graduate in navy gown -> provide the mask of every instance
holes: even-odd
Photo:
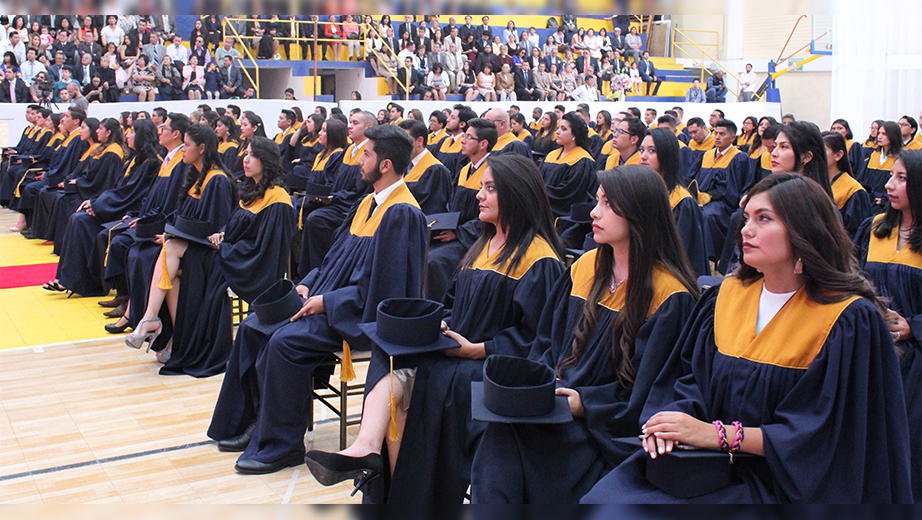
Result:
[[[49,128],[44,124],[37,124],[36,118],[42,106],[31,104],[26,107],[25,118],[28,124],[22,133],[18,143],[14,146],[3,148],[0,154],[0,206],[7,207],[12,199],[12,192],[16,184],[9,172],[10,168],[17,163],[17,157],[21,155],[30,155],[35,147],[37,136],[43,136]],[[47,119],[48,116],[42,118]]]
[[[869,194],[871,200],[873,213],[878,214],[883,211],[887,201],[887,194],[884,186],[889,178],[891,169],[896,157],[902,149],[903,143],[901,132],[899,125],[891,120],[883,123],[877,134],[877,148],[871,152],[858,171],[857,179]]]
[[[321,148],[321,152],[316,155],[310,165],[297,165],[291,175],[291,177],[306,178],[308,182],[320,185],[331,186],[342,161],[343,151],[348,144],[348,133],[346,125],[336,119],[330,119],[322,123],[318,137],[318,144]],[[312,269],[310,250],[305,247],[308,237],[305,228],[308,216],[315,210],[326,206],[324,198],[309,196],[304,196],[299,201],[298,209],[299,215],[298,221],[299,231],[297,272],[303,279]],[[314,261],[322,262],[322,255]]]
[[[342,159],[335,172],[331,182],[332,190],[329,197],[322,199],[321,206],[311,211],[307,216],[303,226],[302,245],[302,261],[299,265],[299,271],[312,270],[320,266],[332,245],[336,231],[342,224],[351,210],[371,190],[370,186],[363,182],[358,160],[362,155],[367,139],[364,134],[366,130],[377,125],[377,120],[374,114],[364,111],[350,114],[348,130],[348,135],[352,142],[342,153]],[[302,264],[307,253],[307,265]]]
[[[485,119],[477,118],[467,121],[465,135],[460,139],[463,154],[468,161],[461,169],[448,206],[448,211],[460,213],[456,230],[444,230],[435,235],[429,248],[425,294],[427,299],[438,301],[443,299],[453,275],[463,257],[480,235],[480,223],[477,217],[479,213],[476,195],[479,190],[483,173],[487,167],[487,160],[497,140],[496,124]],[[453,121],[454,114],[449,122]]]
[[[449,135],[442,142],[436,154],[437,159],[449,169],[453,180],[457,181],[460,171],[468,163],[468,158],[462,153],[463,147],[462,139],[467,129],[467,125],[469,121],[478,117],[471,107],[461,104],[455,104],[447,120],[445,129]]]
[[[60,185],[43,187],[39,192],[35,200],[32,223],[32,234],[34,238],[39,238],[53,242],[57,234],[59,239],[63,229],[59,233],[58,225],[64,226],[68,220],[55,214],[58,210],[56,205],[66,196],[62,181]],[[99,120],[89,117],[81,123],[79,137],[89,145],[79,159],[71,175],[79,176],[88,168],[93,168],[98,160],[93,154],[99,145],[98,131]],[[75,210],[75,206],[69,205],[69,214]],[[59,253],[59,247],[55,247],[54,253]],[[60,115],[56,116],[60,119]]]
[[[223,276],[215,249],[196,242],[164,235],[163,247],[153,269],[146,309],[134,332],[126,337],[126,345],[139,349],[146,340],[152,345],[163,329],[160,314],[162,304],[166,302],[173,326],[172,344],[157,352],[158,361],[165,362],[160,374],[167,375],[182,373],[198,377],[206,377],[223,372],[232,341],[230,304],[225,286],[219,281]],[[223,168],[217,149],[217,137],[211,128],[202,124],[193,124],[184,134],[183,161],[190,166],[180,193],[179,207],[174,215],[209,223],[211,232],[219,232],[228,222],[237,198],[236,182]]]
[[[922,502],[922,152],[903,150],[891,168],[891,177],[885,186],[888,196],[887,209],[885,213],[864,222],[856,237],[856,244],[863,270],[886,301],[889,312],[885,316],[893,340],[899,353],[905,398],[908,413],[913,502]]]
[[[736,131],[736,125],[731,121],[722,118],[716,124],[713,134],[715,146],[705,152],[691,174],[691,178],[695,183],[705,222],[706,245],[709,259],[714,261],[718,259],[728,230],[732,213],[738,208],[743,189],[750,184],[750,164],[747,156],[732,144]]]
[[[398,437],[386,436],[391,416],[391,391],[388,356],[376,348],[368,371],[363,419],[358,438],[352,446],[333,457],[335,466],[355,466],[371,459],[386,476],[363,487],[366,502],[460,503],[470,480],[471,459],[485,424],[471,421],[470,382],[481,379],[483,360],[492,353],[525,357],[537,332],[542,309],[562,271],[561,256],[563,247],[554,230],[553,221],[540,173],[532,162],[513,153],[498,157],[490,156],[477,193],[478,219],[484,223],[481,235],[464,258],[445,299],[444,333],[462,346],[426,356],[413,356],[420,368],[399,370],[394,377],[394,432]],[[312,452],[307,456],[316,462],[332,455]],[[381,459],[386,439],[388,465]],[[408,361],[401,366],[417,366]],[[327,486],[334,482],[320,481]]]
[[[850,164],[851,169],[850,171],[853,177],[856,175],[864,161],[861,143],[854,141],[854,136],[849,124],[845,119],[836,119],[830,127],[830,131],[839,133],[844,139],[846,143],[846,157]]]
[[[126,304],[123,316],[105,330],[115,333],[122,333],[127,327],[136,328],[146,308],[154,266],[162,248],[162,241],[138,240],[135,231],[137,220],[141,218],[171,215],[177,207],[180,191],[185,182],[188,165],[183,161],[183,145],[185,133],[192,124],[188,116],[172,111],[159,132],[159,143],[167,152],[153,184],[137,212],[129,212],[119,222],[107,224],[97,237],[97,249],[105,249],[105,281],[116,289],[116,299],[122,296],[122,301],[106,303],[112,305]],[[155,343],[154,348],[161,351],[170,337],[170,322],[168,313],[164,308],[160,316],[164,323],[164,332],[159,344]],[[119,232],[124,226],[127,230]]]
[[[310,170],[317,155],[323,151],[323,145],[319,143],[319,135],[324,119],[318,114],[311,114],[289,138],[289,144],[286,156],[283,156],[283,161],[286,165],[286,171],[290,173],[299,167]]]
[[[234,121],[228,114],[220,117],[215,123],[215,130],[219,140],[218,150],[224,164],[227,165],[235,164],[241,142],[240,132]]]
[[[754,187],[743,205],[745,223],[737,239],[742,249],[740,269],[703,295],[665,368],[651,390],[639,422],[644,436],[642,447],[606,476],[581,501],[585,503],[663,503],[682,502],[727,503],[905,503],[911,501],[909,431],[897,356],[883,315],[885,309],[872,284],[860,275],[851,244],[828,194],[812,181],[794,173],[773,174]],[[683,465],[697,462],[706,473],[727,477],[695,482],[695,470],[683,471]],[[674,447],[678,443],[712,451],[707,459]],[[656,471],[656,464],[671,466],[671,475]],[[647,478],[659,475],[655,485]]]
[[[669,193],[669,202],[682,244],[693,270],[698,276],[711,275],[710,265],[707,258],[702,214],[697,202],[681,184],[682,166],[680,155],[680,143],[671,128],[658,128],[648,131],[642,142],[640,148],[640,163],[652,168],[660,174],[665,182]]]
[[[429,123],[428,127],[429,133],[427,137],[426,148],[435,156],[441,147],[442,143],[445,139],[449,138],[449,134],[446,128],[448,119],[448,115],[440,110],[434,110],[430,115],[428,119]]]
[[[407,132],[414,142],[414,148],[410,166],[404,177],[404,181],[419,204],[422,211],[427,215],[431,215],[446,212],[448,201],[453,190],[453,184],[451,175],[448,170],[429,150],[426,145],[428,130],[424,123],[411,119],[407,119],[396,125]]]
[[[249,139],[255,136],[267,137],[264,124],[260,116],[251,111],[246,111],[239,117],[239,122],[240,142],[237,148],[236,154],[233,158],[231,163],[225,165],[225,168],[238,180],[244,178],[243,169],[243,160]]]
[[[353,209],[338,231],[332,248],[319,269],[313,271],[296,286],[299,294],[306,299],[302,308],[291,320],[269,336],[250,326],[258,316],[250,315],[239,327],[208,435],[219,442],[219,449],[226,451],[244,451],[235,465],[238,472],[249,474],[271,473],[304,462],[304,438],[311,409],[312,372],[329,354],[342,350],[369,350],[371,346],[357,324],[375,321],[379,302],[396,297],[417,297],[420,293],[428,233],[425,218],[402,179],[410,160],[412,142],[405,132],[390,124],[368,128],[362,154],[358,160],[362,178],[375,189]]]
[[[138,119],[133,124],[133,131],[129,134],[127,145],[136,155],[124,169],[124,173],[114,187],[95,197],[84,200],[70,218],[63,237],[57,276],[60,284],[78,294],[85,296],[100,296],[108,293],[110,289],[103,284],[104,269],[103,262],[95,243],[95,237],[103,228],[103,224],[117,219],[140,206],[143,197],[147,195],[161,165],[162,159],[158,156],[159,146],[156,127],[150,120]]]
[[[12,200],[14,190],[21,181],[27,169],[36,169],[47,168],[55,148],[63,139],[59,129],[61,114],[52,114],[49,109],[40,108],[36,110],[30,110],[27,117],[31,124],[24,133],[16,149],[4,155],[0,174],[2,178],[0,182],[0,205],[7,208]],[[49,146],[53,139],[55,142]]]
[[[549,152],[541,164],[540,168],[553,214],[557,217],[569,215],[571,206],[575,204],[589,202],[593,199],[591,191],[597,186],[596,171],[596,163],[591,153],[591,143],[588,136],[588,127],[582,117],[577,112],[567,112],[560,121],[556,135],[556,141],[561,147]]]
[[[557,283],[542,316],[538,336],[529,357],[554,368],[559,378],[557,394],[567,396],[574,421],[558,425],[489,423],[475,454],[472,475],[472,501],[479,503],[576,503],[601,478],[632,453],[613,444],[610,438],[639,435],[638,421],[649,391],[672,351],[697,297],[696,275],[690,267],[678,235],[663,180],[648,167],[631,165],[600,173],[599,202],[592,212],[594,239],[599,247],[583,255]],[[658,129],[677,142],[672,130]]]
[[[868,194],[858,181],[853,178],[846,140],[837,132],[823,132],[823,138],[826,149],[829,178],[834,200],[842,216],[843,223],[850,237],[854,237],[862,222],[871,215],[871,202]]]

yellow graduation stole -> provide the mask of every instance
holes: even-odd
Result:
[[[442,163],[427,150],[425,150],[421,159],[413,168],[404,175],[404,181],[408,183],[413,182],[418,182],[427,169],[434,165],[442,165]]]
[[[854,193],[858,191],[864,191],[863,186],[859,183],[846,172],[841,172],[834,180],[831,186],[834,199],[838,208],[841,210]]]
[[[867,258],[867,262],[872,262],[904,265],[918,269],[922,269],[922,254],[913,252],[907,243],[901,250],[897,250],[899,235],[899,227],[897,226],[891,230],[890,236],[883,238],[879,238],[872,232],[870,235]],[[876,216],[873,222],[872,229],[874,229],[883,218],[883,214]]]

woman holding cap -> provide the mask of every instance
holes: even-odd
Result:
[[[396,426],[406,426],[389,434],[391,387],[386,356],[374,356],[369,370],[362,425],[356,442],[338,455],[308,452],[309,465],[320,462],[333,471],[368,469],[370,463],[390,469],[389,491],[376,480],[362,489],[368,502],[461,503],[469,483],[470,460],[484,424],[471,422],[471,381],[482,378],[483,359],[495,353],[525,357],[536,333],[541,311],[552,287],[562,271],[562,245],[553,228],[553,219],[540,174],[534,163],[514,153],[488,158],[478,194],[482,235],[469,250],[451,282],[445,300],[444,334],[462,346],[421,360],[417,374],[410,370],[395,372],[394,398]],[[379,455],[386,440],[389,467]],[[336,482],[320,481],[327,486]]]
[[[660,176],[646,166],[632,165],[599,172],[598,203],[592,211],[594,239],[600,247],[583,255],[558,282],[542,316],[540,331],[529,356],[555,369],[559,378],[557,394],[567,396],[574,421],[562,424],[538,424],[490,422],[477,449],[472,472],[473,500],[480,503],[576,503],[597,481],[631,454],[610,441],[612,437],[638,436],[640,414],[649,391],[666,362],[694,306],[698,291],[694,274],[688,262],[672,216],[667,192]]]
[[[740,267],[702,297],[659,379],[651,390],[640,419],[644,445],[596,485],[583,499],[584,503],[693,502],[723,503],[850,502],[894,503],[911,501],[909,433],[899,363],[883,314],[885,308],[871,284],[859,274],[851,244],[827,193],[816,183],[796,173],[776,173],[758,183],[743,202],[743,227],[736,237],[741,249]],[[692,467],[709,478],[698,479],[686,470]],[[676,449],[677,444],[704,450]]]
[[[174,224],[193,222],[196,233],[182,233],[182,238],[172,235],[169,225],[163,237],[163,248],[154,270],[145,313],[134,332],[126,337],[126,345],[139,349],[146,340],[151,346],[165,328],[159,317],[162,304],[166,301],[173,330],[171,344],[157,353],[158,361],[165,362],[160,374],[169,375],[182,373],[199,377],[214,375],[223,371],[231,344],[230,306],[226,296],[215,292],[206,293],[206,289],[215,287],[208,278],[220,270],[207,238],[227,224],[237,197],[235,180],[224,171],[218,150],[217,135],[208,125],[194,124],[186,131],[182,152],[184,161],[189,167],[180,195],[179,209],[175,214]],[[211,320],[198,320],[199,316],[210,316]],[[178,355],[171,356],[174,345]],[[173,235],[180,234],[174,226]]]

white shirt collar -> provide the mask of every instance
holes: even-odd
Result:
[[[373,198],[376,204],[375,210],[371,213],[373,214],[380,209],[391,193],[401,185],[405,183],[401,177],[399,180],[386,188],[380,192],[375,194]]]
[[[722,150],[718,150],[718,152],[721,156],[726,154],[733,145],[732,144]]]
[[[428,149],[424,148],[422,152],[416,156],[411,159],[411,163],[410,170],[412,170],[420,161],[426,154],[428,151]]]
[[[178,152],[182,149],[184,145],[180,144],[175,148],[167,153],[166,157],[165,157],[163,162],[165,163],[169,163],[170,161],[176,154]]]
[[[367,138],[360,143],[354,143],[353,148],[351,152],[350,158],[354,156],[361,147],[364,146],[368,139]]]
[[[904,147],[910,143],[911,143],[914,138],[915,137],[910,137],[910,138],[904,141],[903,144]]]
[[[472,164],[472,171],[476,171],[486,160],[489,156],[491,152],[489,152],[483,156],[477,163]]]

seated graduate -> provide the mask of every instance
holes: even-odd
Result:
[[[857,179],[869,194],[872,204],[873,213],[878,214],[883,211],[887,201],[887,194],[885,185],[890,176],[890,171],[897,156],[903,147],[903,140],[899,125],[891,120],[883,123],[877,134],[877,148],[871,152],[858,171]]]
[[[854,135],[848,122],[843,119],[836,119],[830,127],[830,131],[837,132],[845,139],[847,152],[846,156],[849,161],[853,178],[856,175],[863,162],[863,155],[861,143],[854,141]]]
[[[407,119],[396,125],[407,133],[414,142],[413,153],[410,166],[403,179],[425,214],[430,215],[446,212],[448,202],[453,190],[452,179],[449,171],[429,150],[426,146],[428,130],[423,122],[412,119]]]
[[[537,155],[542,160],[549,153],[560,146],[557,142],[556,138],[558,123],[558,118],[556,112],[552,111],[548,111],[543,114],[539,122],[539,126],[531,143],[533,156]]]
[[[323,149],[323,145],[319,143],[319,135],[324,119],[318,114],[310,114],[306,121],[301,124],[289,138],[289,145],[287,149],[287,155],[283,156],[283,162],[286,166],[286,171],[290,173],[300,166],[309,171],[316,157]]]
[[[41,123],[42,127],[36,130],[34,142],[30,142],[24,149],[24,154],[10,159],[11,164],[5,172],[1,187],[4,206],[12,208],[24,186],[42,174],[42,170],[48,168],[55,153],[65,138],[60,126],[62,115],[49,113],[48,117],[42,117],[42,110],[36,111],[35,120]],[[16,232],[22,231],[26,225],[25,213],[21,213],[17,224],[9,231]]]
[[[758,121],[754,116],[747,116],[743,121],[739,135],[737,135],[733,143],[736,146],[744,153],[748,155],[754,141],[755,136],[757,135]]]
[[[137,209],[153,184],[162,162],[158,154],[159,146],[156,127],[150,120],[138,119],[132,124],[133,130],[127,139],[127,146],[135,151],[135,156],[125,168],[115,187],[105,191],[97,197],[84,200],[70,217],[61,241],[61,250],[57,273],[58,283],[77,294],[85,296],[99,296],[107,294],[110,289],[103,284],[104,269],[103,264],[105,251],[100,252],[96,247],[95,236],[103,230],[103,224],[118,219],[129,211]],[[104,159],[99,159],[102,167]]]
[[[301,310],[273,332],[265,334],[256,314],[250,315],[239,326],[208,436],[219,441],[218,448],[223,451],[243,451],[235,467],[238,472],[249,474],[271,473],[304,462],[304,437],[309,419],[313,371],[329,354],[342,350],[349,354],[352,348],[368,350],[371,346],[358,327],[359,323],[375,321],[379,302],[389,298],[419,296],[428,235],[425,218],[402,179],[410,160],[412,142],[404,131],[389,124],[368,128],[363,134],[368,140],[358,161],[364,182],[375,188],[350,213],[337,235],[335,242],[320,268],[311,272],[297,287],[299,294],[306,299]],[[344,360],[343,373],[351,371],[351,363]]]
[[[461,104],[456,104],[448,116],[445,128],[449,137],[442,141],[436,156],[449,170],[454,180],[458,178],[461,170],[468,161],[467,157],[463,154],[463,136],[467,129],[467,122],[478,117],[471,107]]]
[[[775,148],[775,140],[782,129],[782,125],[776,123],[772,123],[763,117],[764,122],[760,124],[757,136],[754,139],[754,144],[758,144],[757,150],[750,152],[750,178],[753,186],[772,173],[772,161],[771,156]],[[749,186],[746,191],[752,188]]]
[[[577,112],[567,112],[560,120],[556,134],[556,142],[560,147],[550,152],[542,162],[540,168],[553,214],[557,217],[569,215],[572,204],[584,203],[592,200],[591,190],[597,185],[596,172],[596,164],[591,154],[591,144],[588,134],[589,129],[584,119]]]
[[[695,160],[695,153],[682,141],[681,137],[687,137],[681,131],[677,130],[677,123],[675,117],[669,114],[665,114],[657,119],[657,128],[668,128],[675,135],[678,142],[680,160],[682,168],[680,172],[679,182],[684,182],[685,173]]]
[[[309,165],[302,164],[295,167],[292,176],[302,178],[306,177],[308,182],[320,185],[331,186],[342,161],[343,151],[348,145],[348,135],[347,126],[339,120],[331,118],[321,123],[318,139],[318,145],[321,150],[314,158],[313,162]],[[305,245],[308,239],[306,228],[307,218],[312,211],[324,207],[326,201],[319,197],[307,195],[299,199],[299,211],[300,249],[298,253],[297,274],[303,278],[312,270],[311,253]],[[317,262],[322,262],[323,257],[313,259]]]
[[[349,118],[348,135],[352,142],[342,154],[342,160],[335,170],[330,183],[332,187],[330,196],[319,200],[320,206],[309,213],[303,226],[302,245],[302,259],[306,248],[308,257],[307,270],[312,270],[320,266],[331,247],[337,230],[344,222],[350,212],[370,190],[371,186],[362,181],[362,172],[358,163],[367,141],[365,131],[377,125],[377,120],[374,114],[366,111],[352,113]],[[299,271],[303,271],[306,266],[299,263]]]
[[[472,474],[472,497],[478,503],[576,503],[601,478],[631,454],[611,442],[611,438],[640,434],[638,422],[646,397],[672,351],[696,302],[698,289],[675,226],[664,181],[647,166],[630,165],[599,173],[598,203],[592,212],[594,239],[600,247],[584,254],[558,282],[544,310],[537,338],[529,357],[554,368],[559,378],[557,394],[567,396],[574,421],[562,424],[488,423],[474,459]],[[658,129],[665,133],[676,139],[669,129]]]
[[[368,390],[362,426],[356,443],[336,458],[313,452],[308,457],[339,470],[371,462],[386,476],[363,489],[366,503],[461,503],[470,482],[471,463],[485,424],[471,420],[471,382],[481,380],[484,359],[492,353],[525,358],[537,333],[542,311],[562,270],[563,245],[554,231],[553,218],[539,171],[533,162],[516,154],[488,157],[477,196],[482,233],[464,257],[445,297],[444,334],[462,346],[417,359],[418,370],[405,372],[399,379],[401,388],[395,383],[395,432],[387,440],[387,467],[379,455],[382,451],[389,414],[387,378]],[[387,374],[387,357],[376,348],[366,381],[370,383]],[[476,122],[468,130],[476,130]]]
[[[909,435],[913,501],[919,504],[922,499],[922,346],[922,232],[922,152],[904,150],[893,163],[890,179],[885,186],[888,194],[887,208],[884,214],[865,220],[855,239],[860,264],[880,295],[887,301],[888,311],[885,315],[890,333],[899,354],[904,392],[909,420]]]
[[[639,156],[638,152],[640,144],[646,134],[647,128],[643,121],[637,118],[628,118],[626,117],[619,122],[613,122],[613,136],[611,140],[612,146],[611,154],[607,158],[603,169],[606,170],[625,165],[639,164]]]
[[[237,180],[244,178],[243,167],[243,159],[247,148],[248,142],[253,136],[267,137],[262,119],[258,115],[251,111],[246,111],[239,117],[239,122],[240,142],[237,148],[236,155],[231,163],[225,166]]]
[[[425,293],[427,299],[440,301],[444,298],[453,275],[467,252],[481,234],[480,226],[477,194],[480,188],[483,173],[488,167],[487,160],[497,140],[496,125],[491,121],[479,118],[468,120],[465,126],[466,130],[461,140],[463,154],[468,161],[461,170],[448,205],[448,211],[460,213],[458,220],[458,227],[454,230],[444,230],[435,235],[429,249]],[[449,120],[450,125],[454,118],[454,114]]]
[[[446,127],[449,116],[440,110],[434,110],[429,117],[429,134],[427,137],[426,147],[433,155],[437,154],[444,140],[450,137]]]
[[[619,124],[623,119],[625,114],[624,112],[620,112],[613,115],[609,115],[609,131],[607,140],[604,142],[596,155],[596,160],[597,170],[604,170],[609,156],[615,152],[614,143],[615,132],[619,126]]]
[[[702,158],[706,152],[714,148],[715,144],[714,136],[705,123],[700,117],[694,117],[689,119],[686,127],[691,138],[688,142],[688,146],[694,153],[694,160],[686,171],[686,176],[685,181],[686,185],[690,184],[697,164]]]
[[[88,146],[86,142],[79,138],[80,128],[86,117],[86,111],[76,107],[70,107],[67,111],[62,112],[60,126],[61,132],[65,137],[55,149],[47,169],[35,170],[28,170],[18,185],[14,198],[9,207],[25,215],[26,219],[23,230],[26,237],[31,239],[31,218],[35,199],[44,187],[55,188],[62,186],[65,177],[76,167],[80,158]]]
[[[60,214],[56,215],[58,202],[62,200],[66,194],[63,181],[55,186],[44,186],[37,194],[34,206],[31,235],[53,243],[56,236],[60,239],[66,220]],[[87,117],[80,126],[79,138],[89,145],[79,159],[72,173],[75,176],[79,176],[88,168],[95,167],[99,158],[92,156],[99,146],[99,140],[97,131],[100,123],[98,119]],[[68,205],[68,213],[63,214],[65,218],[76,209],[72,202]],[[55,139],[59,138],[58,145],[63,141],[63,135],[57,133]],[[60,248],[55,246],[53,253],[58,254]],[[56,118],[59,122],[62,115],[56,114]],[[58,230],[58,224],[62,225],[62,229]],[[50,150],[55,151],[54,146]]]
[[[874,151],[878,149],[878,136],[881,129],[882,129],[885,122],[884,120],[876,120],[871,123],[869,136],[862,144],[862,156],[861,161],[862,163],[866,162],[872,153]],[[862,167],[856,166],[856,171],[861,172]]]
[[[887,311],[870,283],[859,274],[852,246],[829,197],[815,182],[793,173],[774,174],[757,184],[744,201],[744,225],[736,235],[742,251],[739,270],[703,295],[664,370],[649,395],[640,420],[644,446],[606,476],[581,501],[585,503],[690,502],[725,503],[796,502],[812,503],[859,502],[882,503],[910,502],[909,432],[897,356],[882,313]],[[709,477],[704,481],[694,480],[697,470]],[[683,450],[679,444],[712,452]]]
[[[705,232],[708,260],[717,261],[729,229],[731,215],[738,208],[743,191],[750,183],[750,164],[747,156],[732,144],[737,129],[734,122],[724,119],[716,121],[713,133],[714,147],[704,152],[692,172],[689,187],[693,184],[705,221]]]
[[[592,154],[597,163],[601,159],[603,154],[602,150],[610,143],[613,137],[612,126],[612,114],[607,110],[602,110],[597,113],[595,130],[598,140]],[[611,153],[612,148],[610,146],[606,156]]]
[[[218,118],[215,124],[215,131],[219,141],[218,150],[224,164],[227,165],[234,164],[239,150],[241,138],[239,129],[233,119],[230,115],[225,115]]]
[[[524,143],[531,149],[534,137],[528,129],[527,126],[527,120],[523,114],[516,112],[511,114],[510,115],[510,130],[518,139]]]
[[[159,316],[162,304],[166,301],[172,324],[171,343],[157,353],[157,360],[166,364],[160,369],[163,376],[181,373],[198,377],[207,377],[223,371],[232,341],[230,305],[225,286],[214,282],[213,277],[223,277],[216,251],[208,245],[165,234],[162,239],[163,246],[152,273],[146,309],[134,332],[126,337],[126,346],[139,349],[145,341],[151,346],[164,329]],[[229,220],[237,198],[236,180],[224,171],[217,149],[218,143],[214,130],[203,124],[194,124],[184,133],[183,160],[189,167],[174,217],[198,221],[207,226],[210,235],[223,229]]]
[[[826,150],[829,181],[835,202],[842,216],[843,224],[850,237],[854,237],[861,223],[871,215],[871,202],[868,194],[858,181],[853,177],[845,138],[838,132],[829,131],[822,134]]]
[[[815,124],[804,121],[798,121],[785,125],[775,125],[765,130],[764,135],[770,135],[776,128],[778,132],[773,150],[770,155],[771,165],[771,174],[794,172],[815,181],[833,202],[834,200],[828,174],[826,148],[820,130]],[[733,271],[738,262],[739,251],[736,242],[735,232],[729,232],[724,240],[720,259],[717,264],[717,271],[723,274]],[[730,230],[738,228],[742,213],[741,204],[730,217]]]
[[[114,307],[108,316],[121,316],[116,323],[105,325],[106,332],[122,334],[128,327],[136,327],[147,305],[151,279],[155,264],[162,248],[162,241],[137,236],[136,227],[139,219],[160,220],[165,223],[166,217],[176,209],[181,188],[185,182],[187,166],[183,159],[183,145],[185,133],[192,124],[190,118],[182,113],[170,112],[158,135],[160,147],[167,151],[154,181],[148,193],[137,210],[127,212],[118,222],[106,224],[96,238],[97,249],[105,251],[104,267],[105,271],[104,278],[107,284],[116,289],[116,296],[111,300],[99,302],[102,307]],[[161,345],[154,344],[154,350],[161,350],[171,335],[166,325],[170,323],[166,309],[161,312],[161,318],[166,321]],[[130,313],[132,306],[137,312]]]
[[[39,108],[27,110],[27,120],[29,124],[23,134],[16,148],[5,148],[0,165],[0,205],[8,207],[13,198],[13,192],[27,170],[33,168],[47,168],[56,146],[62,141],[64,136],[60,134],[59,126],[61,115],[52,113],[49,109]],[[19,232],[24,224],[24,216],[20,221],[12,232]],[[51,139],[56,139],[56,144],[49,146]]]
[[[682,165],[680,157],[680,143],[670,127],[659,127],[648,131],[640,146],[640,163],[653,169],[661,175],[666,184],[669,195],[669,202],[682,244],[694,272],[699,276],[711,274],[710,265],[707,258],[704,236],[703,216],[697,202],[681,183],[682,173]]]
[[[498,108],[492,108],[483,115],[483,118],[493,122],[497,129],[497,140],[494,146],[490,151],[493,155],[500,155],[508,153],[516,153],[530,159],[532,158],[530,147],[519,139],[511,130],[509,113],[505,110]]]
[[[70,218],[83,202],[97,197],[107,190],[115,187],[126,171],[125,159],[127,152],[125,138],[118,120],[111,118],[101,120],[96,129],[96,140],[98,144],[91,153],[85,154],[77,164],[63,180],[60,189],[56,187],[45,187],[37,195],[33,222],[39,224],[33,228],[34,238],[42,237],[55,242],[53,252],[60,255],[65,231]],[[47,216],[41,216],[47,211]]]

